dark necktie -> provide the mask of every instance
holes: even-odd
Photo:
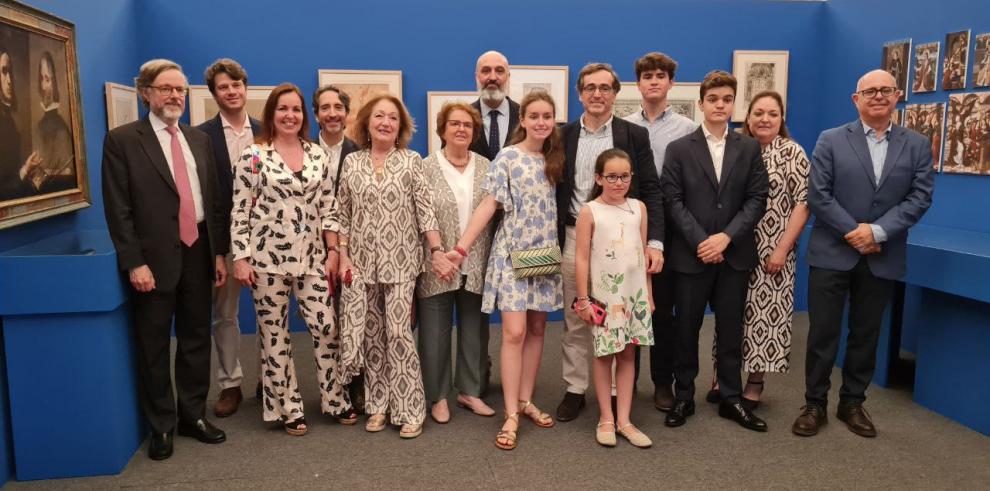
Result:
[[[500,111],[496,110],[492,110],[490,113],[490,125],[489,148],[493,156],[500,150],[500,137],[498,123],[498,116],[500,115]]]

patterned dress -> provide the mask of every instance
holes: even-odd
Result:
[[[783,270],[775,275],[766,274],[761,264],[772,252],[781,239],[791,215],[796,205],[806,203],[809,162],[802,148],[793,141],[779,136],[762,151],[762,157],[768,171],[770,184],[766,212],[756,229],[756,239],[761,265],[753,269],[750,279],[745,312],[743,346],[743,369],[748,372],[787,372],[789,368],[794,291],[796,267],[796,248],[789,252]]]
[[[503,206],[504,216],[496,233],[489,258],[482,304],[482,312],[490,313],[497,307],[502,311],[517,312],[529,310],[550,312],[563,308],[562,280],[559,274],[517,280],[514,275],[509,254],[511,250],[535,248],[558,244],[557,233],[557,213],[555,191],[545,176],[545,162],[542,156],[533,156],[524,152],[515,145],[503,149],[492,163],[488,173],[481,187]]]
[[[594,356],[601,357],[620,352],[629,344],[638,345],[653,345],[652,315],[649,306],[644,244],[640,229],[642,220],[642,204],[637,200],[627,199],[625,205],[617,206],[591,201],[586,204],[592,212],[595,226],[591,244],[590,263],[591,296],[607,305],[607,314],[604,326],[593,326]]]

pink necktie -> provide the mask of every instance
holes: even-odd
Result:
[[[175,184],[179,195],[179,232],[180,240],[187,246],[192,246],[198,238],[198,229],[192,192],[186,163],[177,133],[179,128],[169,125],[166,130],[171,136],[171,146],[172,160]]]

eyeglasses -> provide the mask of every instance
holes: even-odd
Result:
[[[632,177],[632,173],[625,174],[618,175],[614,174],[610,174],[602,176],[608,183],[613,184],[619,181],[623,183],[629,183]]]
[[[610,95],[615,91],[611,85],[597,85],[589,84],[582,87],[582,92],[588,95],[593,95],[597,89],[602,95]]]
[[[882,96],[887,97],[893,95],[898,89],[895,87],[886,86],[888,87],[870,88],[862,90],[858,92],[862,97],[869,98],[874,98],[879,92]]]
[[[163,96],[169,96],[174,92],[183,97],[188,91],[188,87],[157,86],[149,86],[149,88],[152,88],[158,91],[159,94]]]
[[[447,123],[448,126],[454,128],[463,128],[467,130],[473,130],[474,126],[472,122],[466,122],[454,120],[448,120]]]

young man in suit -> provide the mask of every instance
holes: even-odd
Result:
[[[481,115],[484,126],[483,133],[470,145],[470,150],[492,160],[505,145],[511,134],[519,124],[519,105],[508,97],[509,65],[505,56],[496,51],[488,51],[480,56],[477,61],[475,74],[479,92],[479,99],[471,104]]]
[[[858,120],[822,133],[813,152],[809,182],[808,205],[815,219],[808,247],[809,281],[809,328],[806,363],[806,405],[792,427],[793,433],[802,436],[814,436],[827,421],[826,411],[831,372],[837,356],[844,306],[849,303],[849,327],[837,415],[853,433],[866,437],[876,437],[876,429],[862,405],[875,368],[877,344],[883,312],[890,299],[895,281],[904,276],[907,230],[918,222],[932,202],[933,182],[931,142],[919,133],[891,123],[891,117],[900,94],[893,76],[883,70],[874,70],[861,77],[852,98],[859,114]]]
[[[223,58],[214,62],[205,70],[205,81],[219,109],[215,117],[196,127],[210,137],[217,171],[217,198],[224,210],[223,226],[229,230],[233,182],[233,168],[244,149],[253,143],[254,135],[260,130],[260,123],[247,114],[246,107],[247,73],[240,64],[231,59]],[[214,406],[214,414],[218,417],[228,417],[236,412],[243,398],[241,387],[243,373],[239,358],[239,343],[241,335],[238,319],[239,301],[241,286],[237,281],[228,281],[221,287],[215,288],[213,294],[213,323],[214,343],[218,356],[217,381],[221,389],[219,397]],[[228,271],[233,271],[232,255],[227,254],[225,260]]]
[[[668,146],[662,176],[663,188],[672,229],[667,247],[668,266],[675,274],[675,403],[665,419],[665,424],[672,427],[681,426],[694,412],[695,379],[698,373],[698,338],[707,305],[711,305],[715,315],[717,344],[716,365],[721,397],[718,415],[732,420],[749,430],[766,431],[767,425],[741,404],[741,352],[745,298],[751,269],[759,264],[754,229],[765,212],[769,184],[767,171],[762,161],[759,143],[754,139],[729,130],[728,124],[735,101],[737,79],[723,71],[711,71],[701,83],[699,106],[706,119],[696,131],[674,141]]]
[[[223,227],[225,206],[218,200],[216,169],[208,135],[177,122],[184,111],[188,83],[178,64],[158,58],[141,65],[136,87],[150,114],[143,119],[111,130],[106,136],[103,151],[102,178],[105,214],[120,268],[128,273],[131,293],[141,404],[152,430],[149,457],[156,460],[168,459],[173,452],[173,430],[206,443],[222,443],[226,435],[204,418],[210,378],[210,321],[212,288],[224,285],[227,273],[224,257],[229,248],[229,231]],[[170,335],[173,319],[177,342],[175,366],[176,404],[170,373]]]
[[[613,116],[613,107],[616,95],[621,86],[617,75],[609,64],[591,63],[582,68],[578,77],[577,87],[584,110],[579,120],[567,124],[562,129],[566,157],[563,182],[556,188],[558,215],[558,238],[561,242],[563,288],[566,303],[577,296],[575,272],[576,215],[590,196],[594,183],[594,164],[600,153],[611,148],[623,149],[630,157],[633,173],[628,196],[644,201],[648,215],[647,271],[652,274],[660,272],[663,262],[664,213],[660,183],[650,147],[649,133],[645,128]],[[557,418],[561,421],[569,421],[576,418],[585,404],[585,393],[589,385],[592,341],[591,326],[583,321],[572,309],[564,309],[565,330],[562,342],[563,356],[562,363],[566,392],[557,409]]]

